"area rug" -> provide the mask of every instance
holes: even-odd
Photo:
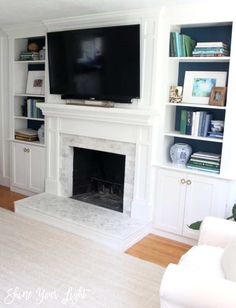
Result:
[[[123,253],[116,252],[106,247],[78,236],[20,216],[0,208],[0,307],[45,307],[55,307],[118,308],[159,308],[159,288],[164,269],[154,264],[146,262]]]

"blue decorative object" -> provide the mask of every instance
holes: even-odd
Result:
[[[185,166],[188,161],[190,156],[192,152],[192,148],[188,144],[182,143],[177,143],[173,145],[172,145],[170,149],[170,157],[172,161],[172,162],[175,166],[180,167]]]

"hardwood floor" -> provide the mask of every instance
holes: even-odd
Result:
[[[150,234],[143,239],[127,250],[126,253],[135,257],[151,262],[158,264],[165,267],[170,263],[178,263],[180,258],[187,250],[191,248],[191,246],[174,241],[161,237],[151,234]],[[14,201],[25,198],[25,196],[11,191],[6,187],[0,186],[0,207],[2,207],[9,210],[14,211]]]
[[[14,211],[14,201],[21,200],[19,199],[25,198],[25,196],[18,193],[12,192],[9,189],[9,188],[2,186],[0,186],[0,207],[13,211]]]
[[[175,241],[165,238],[161,237],[151,234],[150,234],[143,239],[127,250],[126,252],[131,255],[147,261],[155,263],[165,267],[170,263],[178,263],[181,256],[191,248],[191,246]]]

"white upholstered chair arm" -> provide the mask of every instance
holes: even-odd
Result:
[[[200,234],[199,238],[198,245],[207,245],[218,246],[224,248],[226,247],[226,245],[236,238],[236,222],[227,220],[225,219],[213,217],[206,217],[203,221],[200,230]]]
[[[162,282],[160,291],[161,299],[161,308],[197,308],[201,307],[208,308],[236,308],[236,283],[220,278],[213,277],[205,275],[196,271],[190,271],[190,270],[178,265],[170,264],[166,270]]]

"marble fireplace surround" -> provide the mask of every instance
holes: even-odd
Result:
[[[46,139],[47,149],[47,160],[46,193],[67,197],[72,195],[72,147],[74,146],[111,152],[126,155],[124,213],[134,218],[151,221],[151,215],[151,152],[152,128],[156,115],[153,110],[130,108],[108,108],[81,106],[66,105],[62,104],[47,104],[41,103],[37,105],[39,106],[45,116],[47,129]]]
[[[136,148],[135,144],[115,141],[103,139],[80,136],[61,134],[60,137],[60,159],[61,163],[60,174],[60,179],[61,193],[63,196],[70,197],[72,196],[73,178],[73,147],[83,148],[85,149],[101,151],[125,155],[125,173],[124,186],[123,209],[123,213],[131,217],[131,209],[133,197],[134,181],[134,174],[135,158]]]

